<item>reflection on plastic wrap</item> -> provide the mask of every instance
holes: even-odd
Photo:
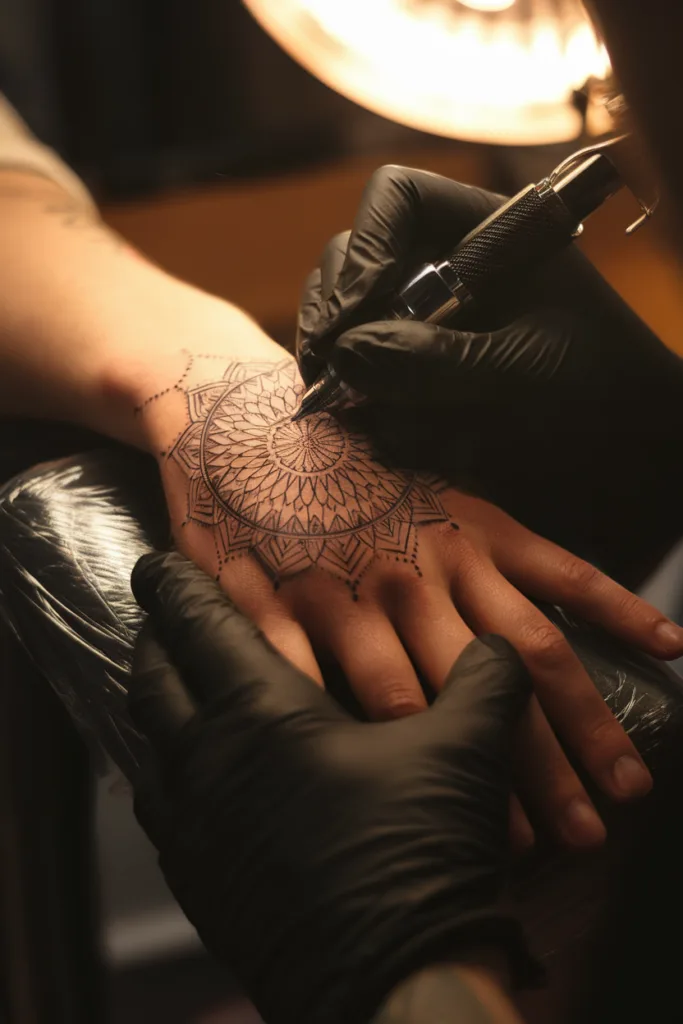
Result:
[[[130,590],[130,573],[139,555],[169,540],[164,501],[154,461],[135,452],[108,449],[48,463],[19,475],[0,491],[0,611],[42,673],[57,692],[86,739],[104,749],[131,780],[147,755],[147,744],[134,730],[125,709],[126,687],[134,640],[143,618]]]
[[[575,619],[559,608],[540,605],[545,614],[564,632],[604,699],[651,767],[656,769],[659,758],[668,742],[676,742],[683,732],[683,678],[668,665],[661,663],[614,639],[598,629]]]
[[[0,612],[86,735],[100,744],[129,778],[133,779],[148,750],[126,714],[125,693],[134,640],[143,619],[130,590],[130,571],[141,553],[168,543],[169,534],[163,497],[154,461],[133,451],[115,449],[91,452],[38,467],[15,478],[0,493]],[[542,606],[545,613],[563,630],[604,697],[654,768],[659,750],[683,728],[683,684],[671,669],[612,640],[597,629],[576,621],[557,608]]]

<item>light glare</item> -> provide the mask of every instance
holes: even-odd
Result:
[[[354,101],[391,119],[425,131],[456,138],[521,145],[557,142],[575,138],[581,130],[581,117],[572,104],[572,94],[590,78],[603,79],[609,70],[608,58],[578,0],[575,11],[563,0],[553,18],[553,3],[539,1],[538,14],[523,21],[513,1],[503,4],[510,12],[490,19],[481,9],[502,10],[502,0],[433,0],[419,3],[414,0],[266,0],[244,0],[247,6],[271,35],[317,77]]]

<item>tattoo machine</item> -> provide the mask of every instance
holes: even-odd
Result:
[[[625,145],[630,136],[621,136],[580,150],[564,160],[544,179],[523,189],[468,234],[448,256],[419,268],[389,303],[383,314],[372,319],[409,319],[454,325],[464,312],[481,307],[505,285],[540,266],[567,245],[582,232],[584,219],[626,184],[611,156],[616,156],[621,145]],[[364,399],[344,384],[332,368],[326,368],[304,395],[299,408],[293,417],[295,421],[313,413],[355,405]],[[642,214],[626,231],[630,235],[651,216],[657,205],[656,199],[650,206],[637,196]]]

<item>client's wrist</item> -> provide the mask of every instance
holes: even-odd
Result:
[[[457,962],[436,964],[415,973],[401,983],[391,992],[373,1018],[371,1024],[476,1024],[520,1024],[520,1019],[508,996],[509,970],[505,956],[493,950],[473,950],[471,954]]]
[[[248,315],[230,304],[168,277],[165,284],[125,329],[128,336],[110,347],[111,354],[102,367],[97,398],[92,410],[96,429],[157,455],[183,426],[187,410],[186,392],[190,374],[194,384],[218,381],[231,361],[264,361],[282,358],[283,352]]]

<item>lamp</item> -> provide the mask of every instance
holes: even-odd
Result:
[[[579,0],[243,0],[254,16],[275,40],[314,75],[340,93],[387,118],[430,133],[478,142],[536,145],[569,141],[582,133],[582,118],[572,99],[588,80],[602,80],[610,73],[609,58]]]

